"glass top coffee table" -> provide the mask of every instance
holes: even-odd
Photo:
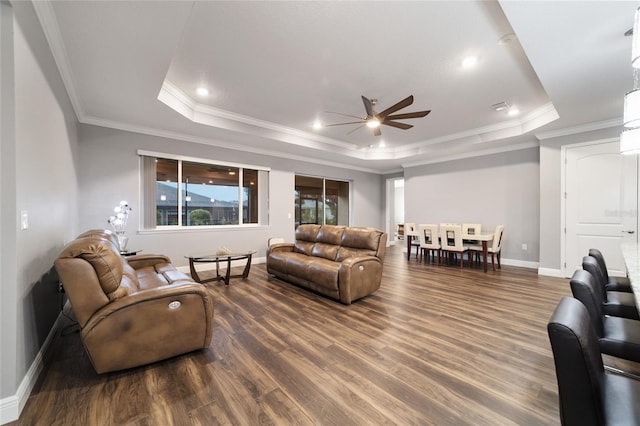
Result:
[[[193,279],[200,283],[204,283],[214,281],[224,281],[226,285],[229,285],[230,278],[247,278],[250,270],[252,255],[256,253],[255,249],[246,251],[240,251],[221,254],[196,254],[184,256],[189,260],[190,273]],[[195,267],[197,263],[216,263],[216,274],[213,278],[201,279],[198,274]],[[246,258],[246,264],[242,274],[231,275],[231,262],[237,260],[241,260]],[[224,275],[220,275],[220,262],[226,262],[226,270]]]

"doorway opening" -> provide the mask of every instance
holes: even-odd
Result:
[[[389,244],[394,244],[398,241],[403,240],[404,235],[402,231],[404,223],[404,178],[389,178],[386,182],[386,231],[389,237],[388,238]]]

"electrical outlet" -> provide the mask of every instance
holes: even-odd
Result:
[[[526,243],[523,243],[522,246],[522,250],[525,251],[529,248],[528,247]]]

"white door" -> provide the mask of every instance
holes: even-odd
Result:
[[[601,251],[606,260],[609,273],[613,275],[624,275],[625,267],[620,248],[621,238],[637,240],[637,204],[638,196],[637,155],[628,156],[619,154],[619,141],[569,147],[565,151],[565,276],[570,277],[576,269],[581,269],[582,257],[587,255],[590,248],[596,248]]]

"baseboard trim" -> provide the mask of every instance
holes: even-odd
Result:
[[[538,268],[538,274],[540,275],[553,277],[562,278],[566,278],[561,270],[557,269],[543,268]]]
[[[15,395],[0,399],[0,424],[4,424],[18,420],[21,413],[44,367],[44,357],[55,337],[63,316],[61,311],[44,342],[18,388]]]
[[[536,262],[513,259],[501,258],[501,265],[504,265],[520,267],[531,269],[538,269],[540,263]]]

